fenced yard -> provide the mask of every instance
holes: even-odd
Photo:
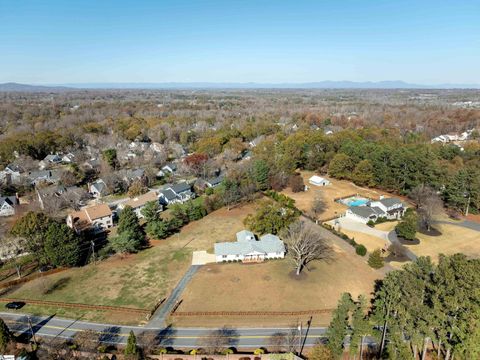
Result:
[[[192,222],[183,228],[181,232],[161,241],[152,241],[152,247],[137,254],[125,256],[116,256],[100,262],[83,267],[69,269],[60,273],[38,278],[27,283],[2,290],[2,297],[112,306],[122,306],[149,310],[161,299],[167,297],[170,292],[189,267],[191,263],[191,253],[196,250],[211,249],[216,241],[234,241],[236,232],[244,228],[242,221],[244,217],[255,209],[252,203],[231,210],[221,209],[210,214],[199,221]],[[25,311],[37,314],[55,314],[70,317],[81,316],[83,320],[112,321],[137,324],[145,320],[144,316],[122,316],[109,312],[57,308],[35,304],[27,305]]]

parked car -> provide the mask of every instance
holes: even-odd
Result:
[[[21,309],[24,305],[25,307],[25,302],[17,301],[13,302],[10,302],[5,305],[5,307],[9,309],[15,309],[13,310]]]

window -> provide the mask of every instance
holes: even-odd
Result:
[[[227,255],[222,255],[222,258],[227,258]]]

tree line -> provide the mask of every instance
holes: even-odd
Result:
[[[401,359],[415,358],[425,359],[428,353],[438,359],[476,359],[480,357],[480,261],[476,259],[468,259],[463,253],[450,256],[441,255],[437,264],[433,263],[429,257],[420,257],[414,262],[407,264],[400,270],[391,271],[376,285],[370,309],[368,309],[366,299],[360,296],[355,302],[348,293],[342,295],[327,331],[328,342],[327,346],[334,358],[341,358],[346,346],[344,340],[348,336],[350,340],[349,353],[354,360],[359,354],[361,359],[363,339],[367,336],[374,336],[378,342],[378,358]]]

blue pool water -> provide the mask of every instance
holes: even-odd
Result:
[[[354,207],[359,206],[365,205],[370,200],[366,199],[358,199],[348,202],[348,206]]]

